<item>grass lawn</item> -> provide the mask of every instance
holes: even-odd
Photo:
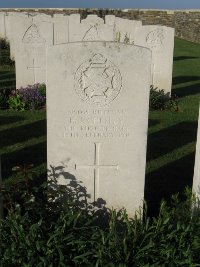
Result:
[[[173,88],[172,93],[176,93],[179,98],[179,102],[180,112],[175,112],[163,111],[165,112],[153,111],[149,113],[149,127],[147,153],[147,159],[145,197],[148,202],[150,214],[153,214],[156,210],[162,197],[167,199],[171,194],[183,191],[186,185],[192,186],[197,126],[198,112],[200,96],[200,45],[176,38],[175,42],[173,76]],[[0,110],[0,152],[2,159],[2,175],[4,180],[12,180],[12,167],[17,165],[33,163],[37,171],[41,172],[45,172],[46,168],[46,114],[44,110],[38,111],[15,112],[8,110]],[[15,76],[13,67],[5,65],[0,67],[0,88],[9,86],[13,87],[15,80]]]
[[[15,75],[14,62],[10,60],[9,56],[9,52],[8,48],[4,42],[2,43],[1,41],[0,46],[0,88],[15,88]]]

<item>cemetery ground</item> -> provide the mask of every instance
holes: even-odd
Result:
[[[26,217],[22,223],[23,231],[19,240],[24,244],[20,251],[27,250],[28,242],[35,240],[36,247],[27,252],[20,252],[21,259],[12,255],[14,266],[23,266],[19,263],[26,258],[30,265],[22,265],[24,266],[135,266],[200,266],[199,251],[200,247],[198,234],[199,228],[199,222],[194,222],[194,228],[188,228],[191,217],[187,213],[188,203],[178,206],[177,201],[171,210],[160,211],[160,216],[151,223],[146,217],[144,226],[140,220],[128,224],[127,214],[121,214],[124,225],[120,224],[119,215],[114,212],[110,215],[108,232],[98,231],[92,222],[86,222],[85,216],[67,209],[66,215],[62,215],[55,229],[50,231],[48,245],[39,238],[41,233],[39,227],[44,227],[36,223],[27,235]],[[192,187],[198,115],[200,95],[200,58],[199,54],[200,45],[176,38],[175,43],[173,73],[173,87],[172,94],[178,95],[179,111],[150,111],[149,120],[145,190],[145,196],[148,206],[148,214],[153,215],[157,214],[161,198],[169,200],[172,194],[179,192],[181,196],[186,186]],[[8,184],[16,184],[18,178],[12,169],[15,166],[34,164],[33,170],[37,173],[37,185],[40,178],[45,176],[46,170],[46,110],[26,111],[17,112],[10,110],[0,110],[0,151],[2,166],[2,179]],[[0,66],[0,87],[14,88],[14,68],[6,63]],[[71,232],[64,240],[65,233],[61,223],[66,224],[69,229],[75,228],[75,234]],[[180,226],[179,219],[183,211],[185,211],[185,221]],[[122,236],[117,236],[116,231],[126,225]],[[41,253],[37,263],[41,260],[44,265],[33,265],[36,263],[37,253]],[[8,224],[19,219],[18,215],[8,219]],[[1,236],[6,246],[9,239],[6,234]],[[68,251],[68,264],[63,253],[65,247]],[[10,264],[9,257],[10,250],[4,264]],[[13,241],[13,249],[18,249],[17,242]],[[63,247],[56,247],[57,242],[63,242]],[[135,252],[128,249],[135,244]],[[13,227],[14,235],[18,233],[18,229]],[[137,238],[129,239],[131,235],[137,234]],[[187,243],[191,238],[192,242],[191,248]],[[98,242],[92,242],[91,236]],[[58,265],[63,261],[67,265]],[[177,223],[174,230],[172,223]],[[149,242],[147,236],[150,236],[151,242]],[[41,247],[47,249],[42,251]],[[55,265],[50,265],[53,261]],[[23,234],[27,236],[23,238]]]
[[[173,71],[173,86],[172,93],[178,96],[179,112],[167,111],[150,111],[149,118],[146,177],[145,197],[148,202],[150,213],[153,213],[158,208],[161,198],[168,199],[172,194],[184,191],[185,186],[192,186],[195,151],[197,128],[197,124],[200,92],[199,88],[200,84],[200,62],[199,53],[200,45],[176,38],[175,43]],[[34,170],[38,173],[45,173],[46,167],[46,114],[44,110],[18,112],[10,110],[0,110],[0,138],[1,142],[0,149],[0,153],[2,156],[2,176],[4,181],[12,181],[15,175],[12,170],[13,167],[25,164],[34,164]],[[15,80],[14,66],[8,60],[9,50],[3,49],[1,55],[1,62],[3,62],[0,67],[0,88],[14,88]]]

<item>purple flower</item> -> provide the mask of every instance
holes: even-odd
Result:
[[[32,85],[28,85],[28,86],[24,88],[22,86],[21,88],[17,90],[22,99],[25,104],[26,109],[36,109],[41,107],[45,105],[46,101],[46,88],[45,84],[40,84],[39,83]]]

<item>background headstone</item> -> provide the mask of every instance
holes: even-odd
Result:
[[[54,45],[68,43],[69,39],[69,16],[68,16],[61,14],[55,14],[52,19],[53,20],[54,30]]]
[[[147,47],[152,50],[152,78],[151,83],[154,87],[158,87],[158,89],[163,89],[167,93],[171,93],[172,78],[173,60],[174,38],[174,29],[169,27],[161,26],[157,26],[144,26],[136,28],[136,33],[135,44]]]
[[[5,13],[4,12],[0,12],[0,38],[5,38],[6,36],[6,34],[5,29],[6,31],[5,26]]]
[[[65,169],[60,171],[59,183],[67,183],[74,179],[86,186],[88,192],[91,196],[91,202],[105,200],[108,207],[126,208],[130,216],[134,215],[135,211],[143,204],[145,175],[146,153],[150,77],[151,53],[149,49],[132,45],[110,42],[79,42],[70,44],[55,46],[47,49],[47,118],[48,168],[61,166]]]
[[[136,28],[142,26],[142,22],[140,21],[131,20],[119,18],[112,15],[105,15],[105,21],[101,18],[96,15],[88,15],[86,19],[81,20],[80,14],[73,14],[69,16],[69,42],[82,41],[114,41],[126,43],[133,43],[135,38],[135,34]]]
[[[51,20],[51,16],[43,14],[35,13],[31,14],[25,13],[11,13],[6,20],[7,21],[8,37],[10,41],[10,45],[11,57],[15,59],[16,74],[16,88],[20,88],[22,86],[26,86],[30,84],[38,83],[42,83],[46,81],[46,47],[49,45],[53,45],[53,26]]]
[[[30,84],[46,82],[46,49],[47,47],[55,44],[66,43],[68,42],[68,16],[65,16],[57,14],[52,17],[49,15],[37,13],[25,14],[27,13],[20,14],[16,13],[11,15],[7,20],[8,22],[10,46],[11,50],[11,57],[15,58],[16,64],[16,88]]]
[[[30,19],[27,12],[7,12],[5,15],[5,36],[8,41],[9,41],[10,45],[10,58],[13,59],[15,58],[15,48],[19,46],[21,42],[21,33],[23,30],[27,25],[27,21],[31,20]]]
[[[195,164],[194,169],[193,186],[193,191],[199,199],[200,201],[200,109],[199,111],[199,118],[198,123],[197,140],[196,147]]]
[[[106,24],[105,25],[104,20],[96,15],[88,15],[86,19],[81,20],[80,15],[81,14],[73,14],[69,16],[69,40],[70,42],[83,41],[113,41],[114,31],[114,27],[112,23]]]
[[[117,17],[115,17],[114,37],[114,40],[118,42],[133,44],[134,44],[136,36],[136,29],[142,27],[142,22],[140,21],[124,19]]]

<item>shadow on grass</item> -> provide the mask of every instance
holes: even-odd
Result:
[[[190,82],[194,81],[198,81],[199,80],[200,82],[200,76],[176,76],[178,77],[173,77],[172,82],[173,85],[176,85],[182,83]]]
[[[178,88],[174,89],[172,89],[172,93],[177,95],[179,98],[192,95],[199,94],[200,92],[200,83],[196,84],[191,85]]]
[[[32,123],[16,127],[11,129],[7,129],[3,131],[0,132],[0,140],[2,140],[1,148],[7,146],[22,142],[28,141],[28,140],[46,135],[46,120],[44,119],[45,120],[40,120]]]
[[[183,193],[186,186],[192,187],[193,175],[194,165],[195,153],[192,153],[184,157],[153,172],[147,174],[145,182],[145,200],[147,201],[148,209],[148,216],[155,216],[158,212],[161,199],[169,200],[172,195],[176,193]]]
[[[195,59],[200,57],[186,56],[175,56],[173,59],[173,61],[178,61],[182,60]]]
[[[0,116],[0,126],[10,124],[21,121],[25,120],[23,119],[25,118],[18,116]]]
[[[151,127],[156,125],[160,123],[160,120],[156,119],[149,119],[148,123],[148,127]]]
[[[10,87],[15,88],[16,87],[16,83],[15,78],[10,79],[12,78],[8,79],[7,81],[7,79],[5,80],[1,80],[0,83],[0,87],[4,87],[5,89],[5,87],[9,88]]]
[[[7,153],[1,155],[2,169],[2,176],[3,180],[7,179],[8,178],[13,174],[12,169],[15,166],[17,166],[25,164],[34,164],[34,168],[42,164],[46,165],[47,159],[47,146],[46,142],[42,142],[40,143],[35,145],[29,146],[20,150],[15,151]]]
[[[176,149],[196,140],[197,132],[197,122],[193,122],[187,121],[186,122],[182,122],[165,129],[163,129],[157,132],[148,135],[147,152],[147,161],[150,161],[166,154],[167,153],[171,152],[172,150]]]
[[[11,79],[9,78],[15,79],[15,71],[13,70],[8,70],[4,71],[0,71],[0,80],[2,81],[4,79]]]
[[[13,69],[9,69],[11,70],[1,70],[0,73],[0,88],[10,87],[15,88],[16,86],[16,81],[15,70]]]

